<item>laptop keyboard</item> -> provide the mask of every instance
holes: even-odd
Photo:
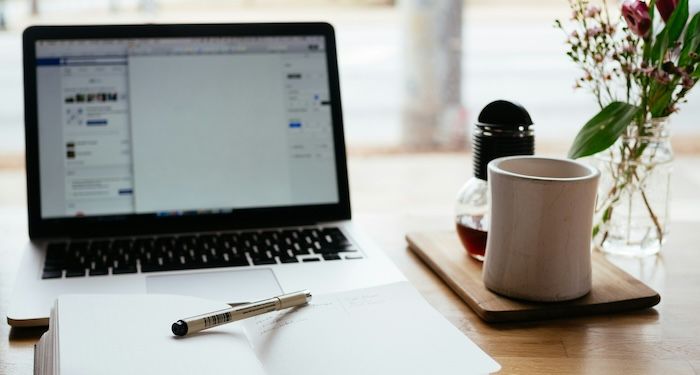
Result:
[[[124,274],[222,267],[243,267],[287,263],[333,261],[344,259],[361,259],[362,255],[337,227],[326,228],[233,232],[213,234],[182,235],[90,240],[49,243],[42,275],[43,279]]]

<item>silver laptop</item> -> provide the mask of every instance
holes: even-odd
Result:
[[[405,279],[380,250],[352,227],[338,76],[333,27],[324,23],[273,24],[54,26],[31,27],[24,32],[25,117],[29,237],[6,318],[11,326],[47,325],[50,308],[58,295],[66,293],[169,293],[190,295],[230,302],[250,301],[305,288],[316,294],[382,284]]]

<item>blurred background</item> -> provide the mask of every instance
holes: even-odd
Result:
[[[535,124],[538,151],[563,155],[580,127],[598,110],[589,92],[572,90],[578,72],[564,55],[563,34],[552,26],[555,18],[567,19],[570,13],[567,0],[469,0],[465,2],[450,0],[176,0],[0,0],[0,168],[22,168],[24,150],[21,33],[26,26],[36,24],[183,22],[328,21],[336,27],[346,137],[350,153],[365,153],[468,150],[471,126],[482,107],[492,100],[502,98],[518,101],[529,110]],[[694,90],[678,115],[673,116],[674,147],[678,153],[700,152],[700,90]],[[691,1],[693,12],[700,11],[698,1]]]

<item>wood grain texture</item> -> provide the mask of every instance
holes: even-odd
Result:
[[[415,253],[458,295],[483,319],[488,322],[502,322],[536,320],[609,313],[647,308],[659,304],[660,298],[658,293],[609,262],[598,252],[593,252],[592,261],[593,267],[593,287],[590,293],[578,299],[571,301],[551,303],[540,303],[515,300],[501,296],[485,288],[482,278],[482,263],[473,259],[466,254],[454,231],[439,231],[437,232],[413,232],[405,235],[410,248]]]
[[[697,196],[700,189],[700,158],[681,157],[674,161],[671,208],[673,221],[670,234],[660,256],[641,260],[618,258],[610,259],[613,263],[659,292],[664,298],[654,308],[620,313],[536,321],[491,324],[483,321],[414,253],[406,248],[405,234],[411,232],[448,230],[454,226],[453,210],[455,193],[469,176],[471,161],[467,154],[400,154],[379,156],[356,156],[348,159],[354,217],[358,226],[379,245],[429,303],[459,329],[502,364],[501,374],[700,374],[700,232],[700,201]],[[23,173],[0,171],[0,316],[5,316],[26,234],[26,213]],[[0,374],[31,374],[34,344],[44,329],[12,329],[1,319],[0,331]]]

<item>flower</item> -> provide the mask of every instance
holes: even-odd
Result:
[[[678,4],[678,0],[656,0],[656,6],[661,16],[665,22],[669,19]]]
[[[690,76],[686,75],[682,77],[682,85],[684,89],[689,90],[694,86],[695,82]]]
[[[611,24],[603,24],[606,33],[611,35],[614,34],[616,29],[614,28],[616,27]]]
[[[670,83],[671,78],[669,74],[666,72],[662,70],[655,70],[653,74],[653,78],[659,83],[663,85],[666,84]]]
[[[626,0],[622,6],[622,14],[625,19],[630,30],[639,36],[644,37],[648,34],[651,26],[651,20],[649,16],[648,6],[643,1],[637,0]]]
[[[585,16],[589,18],[592,18],[596,16],[601,13],[601,8],[593,5],[589,5],[586,9],[585,12]]]
[[[603,33],[603,29],[599,26],[593,26],[586,29],[586,36],[591,37],[595,37]]]

